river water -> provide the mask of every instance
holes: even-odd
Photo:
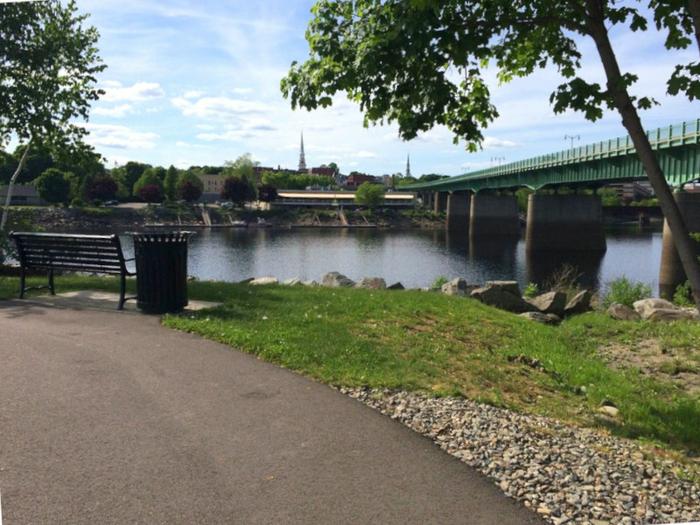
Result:
[[[480,242],[470,245],[468,238],[441,231],[410,230],[340,229],[224,229],[198,230],[190,242],[189,273],[203,280],[237,281],[256,276],[275,276],[281,280],[294,277],[319,280],[325,272],[338,271],[356,280],[366,276],[382,276],[390,284],[399,280],[406,287],[428,287],[437,276],[462,277],[470,283],[478,284],[487,280],[514,279],[524,285],[530,282],[541,283],[565,263],[576,267],[583,285],[597,289],[622,275],[648,284],[657,291],[661,248],[661,231],[634,227],[609,229],[607,233],[607,251],[603,254],[566,253],[526,254],[524,240]]]

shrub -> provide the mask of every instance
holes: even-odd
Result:
[[[556,291],[565,293],[569,296],[573,295],[579,291],[580,289],[578,281],[582,275],[577,268],[569,264],[563,264],[560,268],[553,272],[549,278],[543,283],[542,290],[552,291]]]
[[[274,186],[267,184],[263,184],[258,187],[258,197],[260,201],[267,202],[272,202],[277,199],[278,195],[277,190]]]
[[[225,179],[221,195],[223,199],[229,200],[240,206],[247,202],[253,201],[256,197],[255,189],[246,177],[242,176],[230,176]]]
[[[155,203],[162,202],[163,198],[163,191],[160,185],[154,184],[147,184],[139,189],[138,193],[138,197],[145,202],[150,203]]]
[[[535,283],[532,282],[528,283],[524,290],[524,297],[531,298],[532,298],[538,295],[539,291],[539,286]]]
[[[110,175],[101,175],[93,178],[87,182],[85,190],[84,198],[90,201],[100,200],[101,201],[106,201],[114,199],[118,190],[118,186],[115,180]]]
[[[196,175],[190,172],[183,172],[178,178],[176,186],[176,196],[180,199],[184,200],[187,202],[195,202],[201,197],[203,190],[203,184],[200,178]]]
[[[71,200],[70,205],[71,207],[76,208],[81,208],[85,206],[85,204],[84,200],[79,197],[76,197]]]
[[[161,196],[163,193],[163,183],[156,173],[151,169],[147,169],[138,179],[135,183],[133,187],[133,195],[140,198],[141,190],[146,186],[158,186]]]
[[[432,289],[441,289],[441,287],[449,281],[446,276],[438,276],[433,282],[431,286]]]
[[[377,207],[383,203],[385,195],[385,191],[382,185],[365,182],[358,187],[355,196],[355,202],[368,208],[373,209]]]
[[[55,168],[50,168],[45,171],[36,179],[35,184],[40,197],[47,202],[53,204],[64,204],[69,201],[71,190],[71,181],[74,177],[69,173],[61,171]]]
[[[643,299],[651,297],[651,288],[644,283],[631,281],[625,277],[623,277],[613,281],[608,285],[608,289],[603,301],[603,305],[607,307],[614,303],[619,303],[632,308],[634,302]]]
[[[692,293],[692,288],[689,281],[686,282],[678,286],[675,291],[673,297],[673,303],[679,306],[686,307],[695,306]]]

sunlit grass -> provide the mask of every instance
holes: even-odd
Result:
[[[600,425],[595,413],[603,400],[612,401],[620,410],[620,423],[609,428],[619,435],[653,440],[676,447],[700,450],[700,400],[661,378],[653,379],[632,368],[612,368],[595,350],[613,342],[632,346],[651,337],[668,349],[679,349],[696,356],[700,347],[700,323],[686,322],[658,323],[614,321],[601,313],[590,313],[573,318],[556,327],[541,325],[489,307],[470,299],[450,297],[435,293],[407,291],[380,291],[274,286],[255,287],[227,283],[190,282],[190,298],[221,302],[223,306],[194,314],[165,316],[165,326],[196,333],[330,384],[395,388],[424,391],[437,395],[459,395],[525,412],[549,415],[582,425]],[[116,290],[115,279],[67,276],[57,278],[58,290],[87,289]],[[16,294],[17,278],[0,278],[0,298]]]

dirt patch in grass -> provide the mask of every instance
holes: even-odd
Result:
[[[668,348],[657,339],[648,339],[631,343],[614,342],[600,347],[597,352],[612,366],[620,369],[625,368],[638,369],[642,374],[664,381],[668,381],[690,395],[700,395],[700,351],[687,348]]]

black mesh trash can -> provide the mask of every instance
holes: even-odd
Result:
[[[137,304],[140,309],[148,313],[171,313],[180,311],[188,304],[187,285],[187,244],[192,232],[180,232],[156,233],[132,233],[133,238],[137,279]]]

